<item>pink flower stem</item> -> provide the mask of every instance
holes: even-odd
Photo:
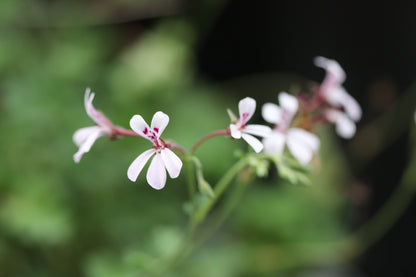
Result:
[[[230,133],[231,132],[227,129],[225,130],[221,130],[215,131],[206,135],[196,142],[191,148],[191,153],[194,153],[199,146],[206,141],[211,138],[216,136],[229,135]]]
[[[128,136],[143,137],[141,136],[135,132],[131,130],[128,130],[120,127],[116,127],[113,129],[114,135],[119,136]]]

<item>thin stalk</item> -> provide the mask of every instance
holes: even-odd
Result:
[[[240,159],[234,166],[227,171],[227,172],[217,184],[214,189],[214,197],[210,199],[201,206],[194,214],[191,220],[189,227],[190,232],[193,233],[199,224],[204,220],[208,213],[214,205],[218,200],[222,194],[239,171],[247,165],[247,161],[244,159]]]
[[[192,211],[194,211],[195,210],[197,206],[196,197],[196,185],[194,173],[193,168],[193,164],[192,157],[187,157],[186,160],[187,180],[187,184],[189,196],[192,204]]]
[[[215,131],[206,135],[196,142],[191,148],[191,153],[194,153],[199,146],[206,141],[211,138],[216,136],[227,135],[229,134],[229,131],[227,130],[217,130],[219,131]]]
[[[141,136],[135,132],[131,130],[129,130],[119,127],[115,127],[113,130],[113,134],[111,135],[118,136],[131,136],[138,137],[142,138],[142,136]]]

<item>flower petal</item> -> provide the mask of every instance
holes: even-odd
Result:
[[[152,130],[157,134],[157,137],[160,137],[169,122],[169,116],[166,114],[160,111],[159,111],[155,113],[152,120],[151,125]]]
[[[74,133],[73,137],[73,141],[78,147],[93,133],[97,132],[102,129],[98,126],[89,126],[91,127],[86,127],[79,129]]]
[[[230,124],[229,129],[230,127],[230,132],[232,137],[236,139],[240,139],[242,134],[242,133],[238,128],[236,124]]]
[[[307,164],[312,158],[313,154],[317,152],[320,146],[320,140],[316,135],[299,128],[293,128],[288,131],[287,145],[290,151],[295,158],[302,164]]]
[[[274,131],[273,131],[271,135],[263,139],[264,151],[265,152],[269,154],[282,154],[284,149],[284,147],[286,140],[286,135],[280,132]]]
[[[334,109],[330,109],[325,112],[325,115],[327,119],[331,122],[336,124],[336,131],[338,135],[346,139],[353,137],[356,131],[356,127],[354,122],[344,113],[336,110]]]
[[[135,182],[140,173],[145,165],[149,159],[156,151],[155,149],[149,149],[138,156],[131,164],[128,169],[127,174],[128,178],[132,181]]]
[[[250,125],[246,125],[243,130],[244,133],[248,133],[256,136],[265,137],[269,136],[271,134],[272,130],[270,127],[262,125],[252,124]]]
[[[149,185],[155,189],[159,190],[163,188],[165,186],[166,182],[166,172],[164,164],[160,154],[156,153],[148,169],[146,177],[149,184]]]
[[[91,88],[87,88],[85,94],[84,99],[84,103],[86,111],[90,118],[96,123],[100,126],[108,130],[106,132],[110,132],[113,127],[114,127],[110,120],[105,117],[104,115],[94,108],[92,102],[95,96],[95,93],[91,92]]]
[[[297,111],[298,109],[298,101],[295,96],[289,94],[285,92],[281,92],[278,96],[279,102],[282,109],[289,112],[291,116],[290,121],[292,117]]]
[[[346,75],[344,71],[337,61],[325,58],[326,57],[319,56],[314,58],[314,63],[315,65],[322,68],[326,70],[327,74],[325,78],[324,83],[329,83],[327,84],[333,86],[331,85],[339,84],[343,83],[345,81]]]
[[[102,131],[102,129],[98,127],[93,130],[90,129],[86,132],[89,132],[88,136],[84,137],[84,138],[83,142],[79,145],[79,150],[74,154],[73,158],[76,163],[79,163],[81,158],[82,158],[83,154],[89,152],[92,146],[96,140],[97,139],[105,134],[106,133]],[[83,130],[83,132],[81,128],[81,135],[80,133],[76,134],[75,132],[74,137],[76,137],[77,142],[79,142],[81,137],[86,135],[85,130]]]
[[[271,103],[267,103],[262,106],[262,115],[265,121],[266,121],[273,124],[277,124],[280,122],[282,115],[282,110],[278,105]]]
[[[131,118],[130,123],[130,125],[131,129],[137,133],[144,138],[145,138],[153,142],[148,136],[148,131],[149,133],[150,128],[141,115],[135,115]]]
[[[356,122],[360,120],[362,115],[362,111],[360,106],[356,100],[349,94],[345,91],[345,93],[343,96],[343,100],[342,104],[346,112],[350,118]]]
[[[246,134],[243,133],[242,136],[243,139],[253,148],[256,153],[258,153],[263,149],[263,145],[261,141],[254,137],[250,135]]]
[[[253,115],[255,111],[256,107],[256,102],[253,98],[247,97],[239,101],[239,112],[240,118],[242,125],[246,125],[245,124]]]
[[[160,154],[164,164],[171,178],[176,178],[179,176],[182,166],[182,162],[180,159],[174,152],[167,148],[165,148],[161,150]]]

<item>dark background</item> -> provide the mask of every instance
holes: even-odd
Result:
[[[203,74],[216,81],[225,81],[243,75],[272,71],[295,72],[319,82],[323,77],[323,72],[314,67],[312,61],[315,56],[320,55],[337,60],[347,72],[346,88],[362,105],[364,112],[363,118],[359,126],[376,118],[391,107],[395,100],[414,82],[416,70],[416,2],[412,1],[265,1],[239,1],[229,1],[205,40],[199,47],[199,68]],[[416,206],[414,202],[392,229],[357,261],[359,268],[368,276],[410,276],[415,273],[413,252],[416,245],[414,238],[416,231],[415,216]],[[370,158],[363,168],[353,170],[358,182],[363,182],[370,196],[361,207],[361,216],[351,225],[358,225],[377,211],[399,181],[407,162],[410,151],[407,146],[410,134],[406,131],[393,140],[392,144]],[[343,141],[353,164],[355,155],[348,150],[348,142]]]

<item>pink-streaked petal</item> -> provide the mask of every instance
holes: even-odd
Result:
[[[353,137],[356,131],[356,127],[354,122],[344,113],[337,110],[332,109],[325,111],[325,115],[328,120],[336,125],[336,131],[338,135],[346,139]]]
[[[79,129],[74,133],[73,137],[73,141],[78,147],[82,145],[81,144],[85,142],[90,135],[97,132],[101,130],[102,129],[98,126],[89,126],[91,127],[86,127]]]
[[[159,190],[163,188],[165,186],[166,182],[166,172],[164,164],[160,154],[156,153],[148,169],[146,177],[149,184],[152,188]]]
[[[132,181],[135,182],[140,173],[145,165],[149,159],[156,151],[155,149],[149,149],[138,156],[131,164],[128,169],[127,174],[128,178]]]
[[[160,154],[166,168],[171,178],[176,178],[179,176],[182,166],[182,162],[178,156],[168,148],[166,148],[161,150]]]
[[[97,139],[105,134],[106,133],[102,131],[101,128],[97,128],[99,129],[95,129],[92,133],[91,130],[88,136],[84,138],[84,141],[80,144],[79,149],[74,155],[73,158],[76,163],[79,163],[84,153],[85,153],[89,152],[92,146]],[[76,135],[75,133],[74,136]],[[86,134],[81,134],[84,135]]]
[[[229,129],[230,127],[230,132],[232,137],[236,139],[240,139],[242,134],[240,130],[239,129],[236,124],[230,124]]]
[[[323,83],[326,86],[332,86],[343,83],[346,79],[346,75],[344,71],[337,61],[318,56],[319,57],[315,57],[314,62],[315,65],[322,68],[326,70],[327,74]]]
[[[274,155],[277,154],[282,154],[283,152],[286,140],[286,135],[282,133],[277,131],[273,131],[271,135],[263,139],[264,151],[265,153]]]
[[[285,92],[281,92],[278,96],[280,106],[283,110],[288,112],[291,116],[291,117],[297,112],[298,108],[298,101],[295,96],[289,94]]]
[[[261,141],[254,137],[250,135],[246,134],[243,133],[242,136],[243,139],[253,148],[256,153],[258,153],[263,149],[263,145]]]
[[[244,133],[248,133],[256,136],[265,137],[269,136],[271,134],[272,130],[271,128],[267,126],[254,124],[249,124],[251,125],[246,125],[243,130]]]
[[[144,138],[145,138],[153,142],[149,137],[148,135],[150,130],[150,128],[141,115],[135,115],[131,118],[130,122],[130,126],[133,131],[137,133]]]
[[[169,122],[169,116],[166,114],[160,111],[159,111],[155,113],[152,120],[151,125],[152,130],[156,132],[157,137],[160,137]]]
[[[256,107],[256,102],[253,98],[247,97],[239,101],[239,111],[240,119],[243,125],[252,117],[255,111]]]
[[[290,151],[295,158],[302,164],[307,164],[312,158],[314,154],[318,152],[320,145],[320,140],[316,135],[299,128],[293,128],[288,131],[288,135],[286,143]]]
[[[278,106],[275,104],[271,103],[267,103],[262,106],[262,115],[265,121],[266,121],[273,124],[277,124],[281,121],[282,113],[282,109]]]

